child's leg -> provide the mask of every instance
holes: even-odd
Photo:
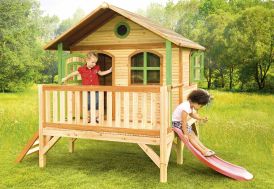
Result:
[[[192,132],[189,134],[189,138],[192,145],[196,148],[204,155],[208,150],[199,140],[196,135]]]
[[[193,136],[200,147],[206,150],[208,150],[208,148],[204,146],[197,136],[193,133]]]

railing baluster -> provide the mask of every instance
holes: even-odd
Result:
[[[121,127],[121,94],[120,92],[116,92],[115,94],[116,100],[115,99],[116,103],[116,104],[115,108],[116,106],[115,114],[116,112],[115,117],[115,126],[117,127]]]
[[[134,92],[133,95],[133,111],[132,120],[133,124],[132,127],[134,128],[138,128],[138,93]]]
[[[95,101],[96,103],[95,98],[95,91],[90,91],[90,123],[93,125],[97,124],[96,123],[96,112]]]
[[[45,91],[45,97],[46,99],[45,104],[46,108],[45,115],[46,113],[45,117],[46,121],[45,119],[46,122],[51,122],[51,113],[50,115],[51,109],[51,98],[50,94],[51,95],[50,91]]]
[[[147,122],[147,94],[145,93],[143,93],[142,98],[142,128],[146,128]]]
[[[112,124],[112,102],[113,104],[112,99],[112,92],[107,92],[107,122],[110,127]]]
[[[77,91],[75,93],[75,120],[76,124],[80,123],[80,93],[81,92]]]
[[[124,92],[124,127],[128,127],[127,128],[129,127],[129,94],[128,92]]]
[[[65,92],[64,91],[60,91],[60,123],[64,123],[65,121]]]
[[[99,93],[99,124],[102,124],[104,121],[104,93],[105,92],[101,91]]]
[[[88,111],[87,113],[88,109],[88,100],[87,91],[83,91],[82,94],[82,100],[83,104],[82,105],[83,119],[83,124],[87,124],[88,122],[88,116],[87,118]]]
[[[58,122],[58,92],[57,91],[53,91],[53,122],[56,123]]]
[[[67,119],[68,123],[72,123],[72,93],[73,92],[69,91],[67,93]]]
[[[157,112],[156,113],[157,103],[156,105],[157,100],[156,95],[155,93],[151,93],[151,121],[150,119],[151,123],[151,127],[152,129],[156,129],[156,120],[157,122],[156,118]]]

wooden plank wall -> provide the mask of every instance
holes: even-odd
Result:
[[[75,47],[79,46],[92,45],[106,45],[125,44],[130,44],[151,43],[163,43],[166,41],[165,40],[157,35],[156,35],[150,31],[121,16],[115,16],[114,18],[107,23],[101,27],[95,32],[91,34],[87,37],[78,43]],[[116,37],[116,36],[114,32],[115,25],[122,21],[127,23],[130,27],[130,31],[129,35],[125,38],[123,39]]]

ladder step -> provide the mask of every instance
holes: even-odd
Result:
[[[33,145],[33,146],[38,145],[39,145],[39,140],[36,140]]]
[[[34,148],[33,148],[28,151],[26,155],[29,155],[38,151],[39,151],[39,146],[38,146]]]

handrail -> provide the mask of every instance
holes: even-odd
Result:
[[[169,91],[173,90],[173,89],[182,87],[184,84],[183,83],[179,83],[181,84],[171,85],[167,86],[168,90]]]
[[[180,84],[173,85],[172,84],[171,89],[179,88],[183,86],[185,84],[182,83],[178,83]]]
[[[52,90],[59,91],[100,91],[119,92],[137,92],[150,93],[148,92],[155,93],[160,93],[160,87],[162,86],[152,86],[148,87],[140,86],[94,86],[68,85],[42,85],[42,87],[43,91],[47,90],[50,91],[54,91]]]

